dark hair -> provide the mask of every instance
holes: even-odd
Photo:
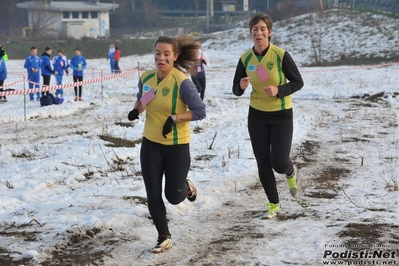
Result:
[[[80,48],[76,48],[75,51],[81,51],[81,49]]]
[[[33,45],[30,49],[32,52],[32,50],[36,50],[37,48],[34,46]]]
[[[155,41],[154,46],[154,51],[157,43],[164,43],[171,44],[173,48],[173,52],[179,55],[177,59],[174,63],[174,67],[184,71],[185,70],[191,74],[195,74],[195,63],[198,59],[198,55],[200,47],[201,46],[199,42],[195,40],[188,36],[184,35],[176,38],[173,38],[165,36],[161,36]]]
[[[252,27],[261,21],[265,22],[266,25],[270,32],[271,29],[272,31],[272,25],[273,23],[271,17],[265,13],[257,13],[259,14],[255,14],[250,20],[248,25],[249,25],[250,32],[252,29]],[[270,35],[269,37],[269,42],[270,40]]]
[[[51,48],[47,46],[47,48],[46,46],[44,50],[46,51],[53,50]]]

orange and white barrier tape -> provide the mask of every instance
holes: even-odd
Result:
[[[42,86],[41,88],[36,88],[21,90],[10,91],[6,91],[0,92],[0,96],[5,96],[20,95],[32,93],[49,91],[63,88],[67,88],[79,86],[83,85],[88,84],[96,83],[121,77],[126,76],[139,71],[138,69],[134,69],[115,74],[110,75],[103,77],[95,78],[79,82],[70,83],[66,84],[51,86],[44,86],[41,84],[36,83],[31,81],[28,81],[29,83],[37,85]],[[22,82],[23,82],[23,80],[21,81],[17,81],[15,84]],[[10,84],[7,84],[2,87],[8,86]],[[14,83],[9,83],[12,84]]]
[[[10,83],[3,84],[3,86],[0,86],[0,88],[4,88],[12,86],[20,83],[24,82],[24,80],[17,80],[19,81],[15,81]]]

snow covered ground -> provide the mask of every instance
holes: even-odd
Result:
[[[191,123],[193,132],[190,146],[192,161],[189,177],[197,187],[199,194],[195,203],[185,201],[176,207],[167,203],[168,218],[174,246],[164,254],[154,255],[149,252],[156,242],[157,234],[148,214],[144,184],[140,173],[139,154],[144,118],[133,122],[127,121],[127,113],[132,109],[137,91],[138,73],[97,83],[86,84],[83,89],[83,102],[73,102],[73,89],[66,89],[65,104],[42,107],[36,102],[24,102],[24,95],[8,96],[8,103],[1,103],[0,170],[0,265],[334,265],[394,265],[398,263],[399,229],[399,190],[398,127],[399,101],[397,79],[399,64],[305,68],[312,59],[309,30],[305,17],[299,17],[287,23],[275,23],[271,41],[290,52],[299,67],[305,82],[304,88],[294,95],[294,133],[292,157],[298,167],[302,190],[298,198],[291,197],[283,176],[277,176],[283,213],[275,220],[263,220],[267,199],[257,178],[257,170],[246,127],[249,91],[239,98],[231,93],[232,79],[239,56],[252,45],[247,28],[215,33],[203,45],[211,61],[207,74],[207,88],[205,96],[207,116],[204,120]],[[398,21],[380,16],[365,15],[364,20],[379,20],[379,27],[362,27],[362,18],[348,20],[335,14],[316,27],[323,29],[324,57],[333,59],[341,53],[361,54],[374,56],[399,47]],[[120,62],[123,71],[136,68],[149,69],[154,67],[152,55],[123,57]],[[104,59],[89,60],[85,80],[109,74],[108,62]],[[21,80],[24,72],[22,60],[8,60],[9,75],[5,84]],[[373,100],[363,96],[378,93],[382,94]],[[24,83],[17,83],[13,88],[22,90]],[[65,83],[73,82],[71,76],[63,78]]]

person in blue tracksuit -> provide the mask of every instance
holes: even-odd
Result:
[[[40,87],[40,77],[41,61],[39,57],[37,55],[37,48],[33,46],[30,49],[30,54],[26,59],[24,64],[24,68],[27,68],[29,89],[38,88]],[[40,92],[36,92],[37,101],[39,101],[41,97],[41,96]],[[30,100],[33,101],[34,99],[34,93],[29,93]]]
[[[114,60],[115,46],[114,44],[110,44],[110,47],[108,52],[107,61],[109,58],[110,62],[110,65],[111,73],[114,73],[114,66],[115,62]]]
[[[70,63],[70,67],[73,71],[73,80],[76,84],[76,82],[81,82],[83,81],[84,71],[86,68],[87,64],[86,59],[82,56],[80,48],[76,48],[75,51],[75,56],[71,59]],[[82,96],[82,85],[80,85],[74,87],[75,96],[74,100],[77,101],[83,101]],[[78,91],[78,87],[79,89],[79,94]]]
[[[62,81],[65,70],[66,75],[70,74],[68,70],[69,66],[69,65],[67,57],[64,55],[64,51],[60,48],[57,52],[57,56],[54,57],[52,61],[54,71],[58,72],[55,76],[57,85],[62,85]],[[57,96],[61,98],[62,98],[64,92],[62,88],[58,89],[56,89],[55,94],[56,98]]]
[[[48,86],[50,86],[50,83],[51,75],[57,75],[58,73],[52,69],[52,65],[50,61],[50,56],[52,52],[52,50],[50,47],[46,47],[44,51],[41,56],[41,71],[43,79],[43,85]],[[49,91],[47,91],[42,93],[42,96],[45,95],[49,94]]]
[[[0,50],[0,91],[3,91],[3,89],[2,87],[4,83],[4,81],[7,77],[7,70],[5,60],[3,58],[4,53],[3,50]],[[6,96],[2,96],[1,98],[0,96],[0,102],[2,97],[3,98],[3,102],[7,102],[7,100]]]

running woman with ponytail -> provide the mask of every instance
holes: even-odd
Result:
[[[169,203],[176,205],[187,199],[194,202],[197,196],[197,190],[191,181],[187,179],[190,163],[190,153],[189,149],[190,135],[190,121],[203,119],[206,114],[205,105],[201,99],[194,84],[183,71],[193,74],[195,72],[194,63],[197,59],[200,44],[187,36],[182,36],[175,39],[170,37],[160,36],[154,44],[154,57],[156,69],[144,72],[141,76],[138,84],[139,90],[133,110],[129,112],[128,119],[131,121],[139,118],[139,114],[146,110],[146,116],[140,155],[142,174],[146,188],[148,209],[158,232],[157,245],[150,251],[154,253],[160,253],[172,247],[172,242],[166,215],[166,209],[162,197],[162,180],[165,175],[165,183],[164,194]]]
[[[250,33],[254,45],[242,55],[237,64],[232,90],[234,95],[241,96],[251,83],[252,87],[248,117],[248,129],[253,151],[257,162],[259,178],[269,201],[268,206],[268,212],[264,218],[273,219],[281,210],[274,172],[286,175],[287,180],[291,195],[295,197],[298,193],[297,176],[297,170],[290,158],[293,130],[293,120],[292,99],[291,95],[302,88],[304,83],[296,65],[288,52],[270,43],[270,37],[272,33],[272,19],[264,13],[259,13],[250,19],[249,24]]]

